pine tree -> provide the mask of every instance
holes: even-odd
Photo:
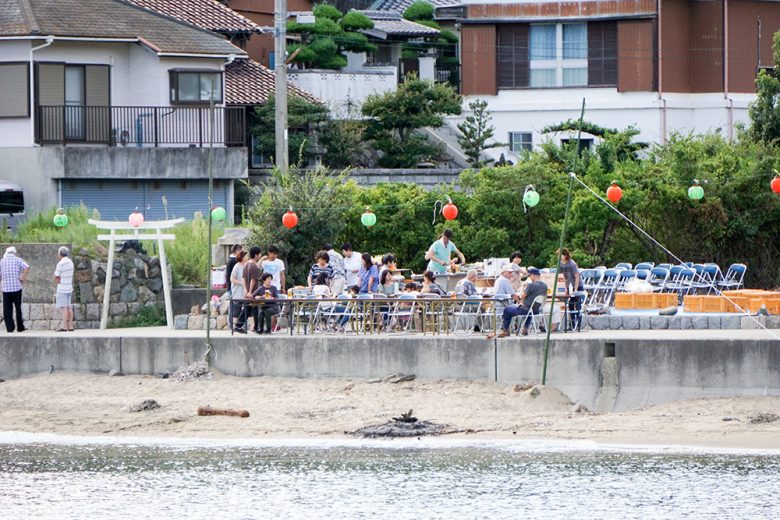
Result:
[[[464,121],[456,125],[462,135],[458,137],[458,141],[468,159],[469,164],[476,170],[494,161],[492,159],[482,160],[481,156],[483,151],[492,148],[504,146],[504,144],[496,142],[492,143],[487,143],[494,138],[494,127],[490,124],[491,118],[490,114],[487,110],[487,101],[475,100],[467,105],[472,114],[467,116]]]

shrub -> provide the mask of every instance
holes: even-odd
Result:
[[[175,227],[173,231],[177,239],[165,243],[166,255],[171,267],[174,286],[193,285],[204,288],[209,281],[210,269],[208,262],[208,221],[201,213],[196,212],[192,221],[183,223]],[[212,233],[212,244],[215,244],[223,229],[221,224],[214,223]]]
[[[165,314],[165,310],[163,306],[153,305],[155,306],[142,306],[138,314],[124,317],[118,320],[113,321],[109,328],[123,328],[146,327],[163,326],[167,323]]]
[[[434,8],[432,4],[426,1],[418,0],[413,3],[404,11],[403,16],[405,19],[418,22],[427,20],[432,21],[434,17]]]

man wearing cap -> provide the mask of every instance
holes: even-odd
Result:
[[[494,295],[514,295],[516,292],[512,285],[513,271],[511,264],[506,264],[501,267],[501,275],[494,281],[493,292]]]
[[[4,255],[0,262],[0,283],[3,294],[3,318],[6,326],[7,332],[11,333],[15,330],[22,333],[25,329],[23,322],[21,303],[22,301],[22,289],[29,272],[29,266],[22,260],[16,256],[17,252],[14,246],[7,247]],[[14,306],[16,310],[16,323],[14,323],[13,314]]]
[[[506,337],[510,335],[509,329],[513,317],[518,316],[527,316],[523,321],[521,331],[521,335],[527,335],[527,325],[532,313],[537,315],[541,310],[541,304],[535,301],[538,297],[547,295],[547,285],[540,280],[540,272],[537,268],[529,267],[527,271],[531,281],[526,287],[523,294],[520,298],[521,303],[507,306],[504,310],[502,316],[502,329],[497,337]],[[487,338],[492,339],[497,336],[491,333]]]

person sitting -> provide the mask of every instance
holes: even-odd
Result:
[[[510,264],[506,264],[501,267],[501,275],[495,280],[493,288],[493,295],[496,297],[514,295],[515,291],[512,285],[513,269]]]
[[[538,269],[532,267],[527,270],[531,281],[526,287],[523,294],[519,299],[519,303],[507,306],[503,311],[502,316],[502,331],[496,336],[501,337],[506,337],[510,335],[510,327],[512,319],[516,316],[525,316],[521,328],[521,335],[528,335],[527,329],[529,320],[533,319],[531,314],[538,314],[541,310],[541,304],[535,301],[538,296],[547,296],[547,285],[539,279],[541,274]],[[493,339],[497,334],[489,334],[486,339]],[[517,295],[513,295],[516,300]]]
[[[329,264],[330,256],[326,251],[322,250],[315,255],[315,264],[312,265],[307,280],[307,284],[310,290],[316,281],[317,281],[320,274],[326,274],[326,283],[330,282],[334,275],[333,267]]]
[[[312,288],[312,293],[315,297],[320,298],[331,298],[331,294],[330,287],[328,284],[328,276],[324,273],[320,273],[316,279],[315,284]]]
[[[524,282],[527,278],[528,274],[527,270],[520,265],[522,261],[522,255],[520,251],[515,251],[510,254],[510,265],[513,271],[512,285],[516,292],[520,290]]]
[[[270,273],[263,273],[260,278],[260,285],[253,294],[253,298],[257,300],[262,300],[263,302],[259,309],[257,324],[254,332],[261,334],[272,334],[272,317],[280,313],[280,308],[277,302],[278,294],[278,290],[273,284],[273,275]]]
[[[437,283],[435,282],[436,276],[435,272],[430,271],[426,271],[423,276],[423,286],[420,292],[422,294],[435,294],[441,296],[446,296],[447,292]]]
[[[335,327],[337,332],[345,332],[345,327],[348,322],[350,317],[350,313],[348,313],[348,302],[339,302],[333,310],[335,314],[339,314],[342,316],[338,318],[337,323]],[[353,299],[360,293],[360,287],[357,285],[352,285],[347,288],[347,293],[338,296],[341,298]]]
[[[384,269],[380,275],[380,281],[378,289],[379,294],[384,297],[389,297],[395,295],[396,291],[396,283],[394,279],[392,269]]]
[[[379,284],[379,280],[378,269],[373,263],[370,253],[363,253],[362,257],[362,266],[358,275],[361,294],[370,294],[376,292]]]
[[[475,284],[477,280],[477,271],[474,269],[470,269],[467,273],[466,278],[460,282],[456,288],[456,294],[461,295],[466,297],[470,297],[478,295],[478,291]]]

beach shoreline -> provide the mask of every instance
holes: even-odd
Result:
[[[673,402],[628,412],[601,414],[581,411],[562,394],[550,387],[535,392],[500,383],[454,380],[418,380],[396,383],[350,378],[319,378],[299,379],[268,377],[242,378],[217,374],[210,380],[180,382],[149,376],[124,376],[59,372],[33,375],[0,383],[0,432],[21,432],[70,436],[175,439],[265,440],[280,442],[302,439],[339,440],[355,438],[348,433],[366,426],[384,423],[410,409],[420,419],[447,425],[450,433],[438,438],[478,442],[520,440],[591,441],[599,445],[650,446],[662,447],[677,446],[723,449],[780,450],[780,421],[752,423],[750,419],[763,414],[780,415],[780,397],[740,397],[699,399]],[[198,416],[196,410],[201,406],[247,409],[251,417]],[[154,399],[161,405],[160,409],[131,413],[127,407],[145,399]],[[404,444],[404,438],[391,441]]]

